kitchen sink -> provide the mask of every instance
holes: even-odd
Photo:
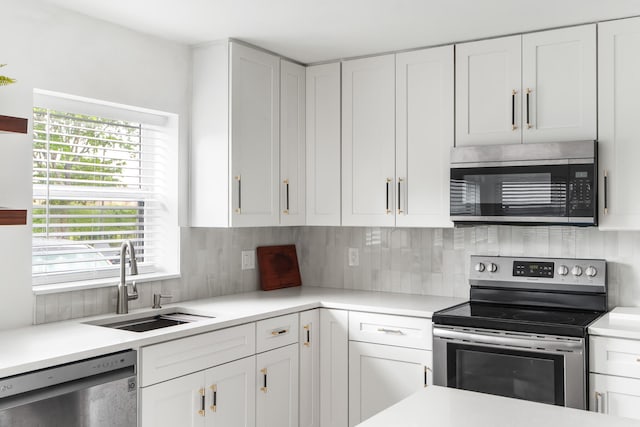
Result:
[[[119,320],[115,322],[92,322],[91,324],[99,326],[136,332],[143,332],[204,320],[213,318],[213,316],[207,316],[185,313],[177,311],[172,312],[156,314],[124,320]]]

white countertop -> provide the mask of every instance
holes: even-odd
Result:
[[[640,307],[617,307],[603,316],[591,325],[588,329],[589,335],[623,338],[640,340]]]
[[[113,329],[83,323],[108,318],[117,321],[140,315],[145,312],[158,312],[151,309],[131,311],[129,315],[118,315],[114,314],[0,331],[0,378],[127,349],[136,349],[143,346],[215,330],[272,317],[320,307],[430,318],[435,311],[463,302],[463,299],[455,298],[309,287],[305,286],[266,292],[260,291],[171,304],[167,304],[164,308],[179,307],[189,313],[216,316],[212,319],[141,333]]]
[[[542,427],[546,426],[579,427],[615,427],[640,426],[639,421],[575,409],[455,389],[435,386],[430,386],[417,392],[391,407],[379,413],[358,425],[358,427],[388,427],[392,426],[413,427],[426,427],[430,426],[447,427]]]

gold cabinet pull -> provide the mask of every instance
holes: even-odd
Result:
[[[217,410],[217,385],[215,384],[213,385],[211,385],[210,388],[211,389],[213,393],[212,400],[212,406],[211,404],[210,409],[212,412],[216,412]]]
[[[264,368],[260,371],[263,375],[263,386],[259,388],[262,392],[267,393],[267,370],[268,369]]]
[[[274,330],[270,333],[274,336],[282,335],[288,333],[289,331],[289,329],[288,329],[282,328],[284,329]]]
[[[517,130],[516,119],[515,112],[516,102],[516,98],[517,90],[513,89],[515,90],[512,90],[512,113],[511,120],[512,130]]]
[[[424,387],[426,388],[428,385],[428,372],[431,371],[431,368],[424,366]]]
[[[531,129],[533,127],[530,121],[530,94],[532,93],[532,89],[528,88],[526,90],[526,125],[527,129]]]
[[[199,391],[201,398],[201,407],[199,411],[198,409],[198,414],[202,416],[205,416],[205,389],[203,388],[202,387]]]
[[[290,198],[289,185],[289,181],[290,180],[286,179],[282,181],[285,186],[285,193],[286,197],[285,202],[285,208],[283,211],[283,213],[288,215],[289,213],[290,207]]]
[[[308,324],[303,327],[303,328],[306,332],[306,340],[303,344],[304,346],[309,347],[310,347],[310,324]]]
[[[238,182],[238,206],[235,210],[236,213],[239,214],[241,213],[241,197],[242,193],[241,188],[241,177],[242,176],[238,175],[233,178]]]

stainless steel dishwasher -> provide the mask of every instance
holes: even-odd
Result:
[[[17,375],[0,380],[0,426],[23,427],[76,427],[103,427],[136,427],[137,421],[136,351],[130,350]]]

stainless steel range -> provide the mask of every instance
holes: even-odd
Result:
[[[607,274],[605,260],[527,258],[471,256],[470,301],[435,313],[433,318],[434,326],[434,384],[439,385],[582,409],[587,407],[587,327],[607,310]]]

